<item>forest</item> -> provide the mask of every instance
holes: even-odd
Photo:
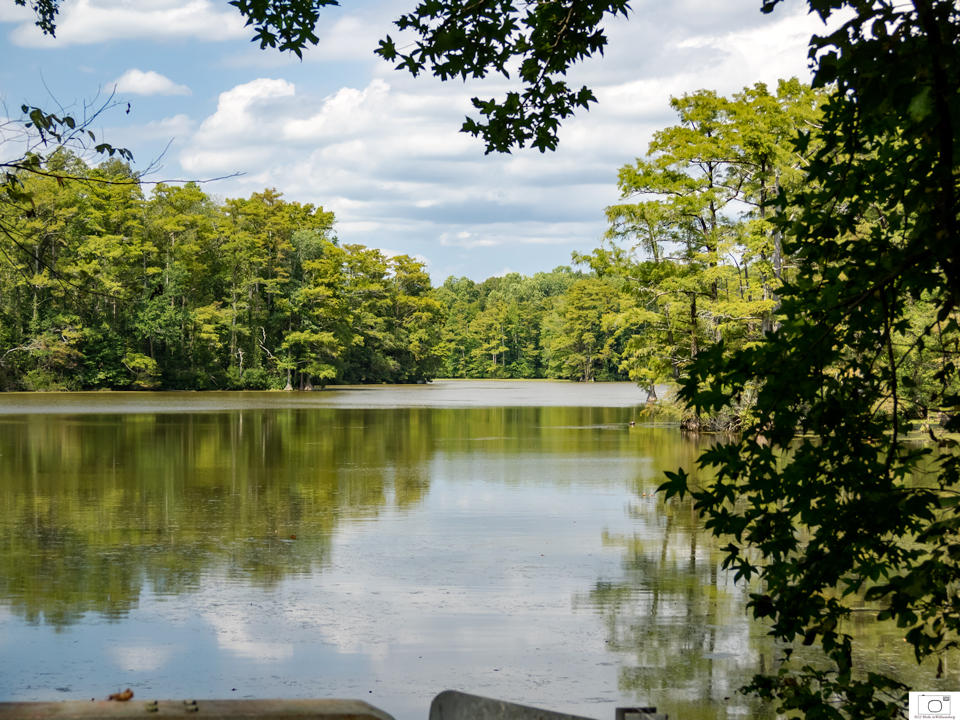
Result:
[[[806,183],[803,158],[791,145],[798,132],[817,125],[825,93],[790,79],[772,92],[760,83],[727,99],[704,89],[671,101],[679,122],[654,134],[647,156],[622,167],[617,175],[623,202],[605,209],[609,227],[603,244],[588,254],[574,253],[572,264],[528,277],[513,273],[479,282],[453,276],[434,288],[423,262],[339,241],[333,212],[285,199],[273,188],[237,200],[210,196],[198,185],[145,184],[123,159],[112,158],[94,167],[62,148],[47,159],[46,175],[22,171],[18,179],[30,203],[3,203],[0,245],[0,386],[3,390],[180,389],[311,389],[333,383],[408,383],[440,378],[558,378],[582,381],[631,379],[650,389],[679,382],[697,353],[721,343],[725,352],[751,347],[780,325],[778,290],[797,260],[784,254],[780,232],[770,223],[775,195]],[[897,367],[909,392],[907,413],[925,421],[931,407],[931,383],[944,347],[958,341],[949,329]],[[751,413],[750,395],[719,413],[697,416],[681,407],[679,419],[719,429],[737,429]],[[910,348],[935,311],[921,296],[914,300],[895,347]],[[817,151],[815,135],[807,145],[808,154]]]
[[[83,178],[71,182],[47,175],[22,177],[29,204],[3,204],[4,236],[0,243],[0,387],[7,390],[104,389],[225,389],[310,388],[335,380],[343,382],[413,382],[434,376],[443,358],[440,330],[445,311],[434,295],[423,264],[407,256],[385,257],[380,251],[339,242],[333,233],[334,213],[287,200],[271,188],[244,199],[215,200],[191,182],[181,187],[157,184],[148,193],[127,164],[115,158],[89,169],[79,157],[62,150],[48,161],[48,171]]]
[[[628,377],[619,367],[627,337],[612,320],[630,304],[614,281],[564,267],[529,278],[513,274],[476,283],[464,277],[433,288],[424,264],[406,255],[385,256],[381,251],[339,241],[333,212],[287,200],[272,188],[243,199],[220,199],[206,194],[198,184],[145,186],[119,158],[89,168],[75,155],[63,150],[48,159],[47,170],[83,179],[69,180],[26,173],[20,178],[29,204],[4,203],[0,263],[0,388],[5,390],[318,389],[329,383],[411,383],[439,377],[551,377],[592,380]]]

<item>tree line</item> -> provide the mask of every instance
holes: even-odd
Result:
[[[435,293],[448,312],[442,335],[448,349],[441,372],[444,377],[477,378],[558,378],[583,381],[628,379],[619,365],[629,336],[616,327],[615,320],[630,301],[629,295],[620,292],[615,283],[590,273],[561,266],[550,272],[541,272],[529,277],[514,273],[477,283],[465,278],[449,278]]]
[[[215,200],[193,183],[178,187],[157,183],[147,197],[137,175],[119,158],[88,168],[78,156],[62,149],[46,160],[44,173],[18,172],[15,185],[28,201],[0,203],[0,386],[4,389],[231,389],[308,388],[335,380],[347,382],[413,382],[434,376],[443,358],[440,331],[444,310],[432,293],[424,264],[406,255],[387,257],[377,250],[340,242],[333,232],[334,214],[319,208],[284,199],[270,188],[244,199]]]
[[[515,273],[479,282],[454,277],[434,288],[423,263],[405,255],[386,256],[378,250],[339,241],[333,212],[287,200],[271,188],[242,199],[211,198],[198,184],[146,186],[124,160],[115,157],[93,167],[63,148],[45,159],[42,174],[21,169],[8,184],[22,194],[0,205],[0,390],[114,389],[310,389],[330,383],[419,383],[437,377],[510,378],[627,379],[619,363],[629,336],[613,321],[632,301],[612,280],[566,266],[528,278]]]
[[[0,208],[0,390],[115,389],[310,389],[330,383],[418,383],[437,377],[508,378],[628,379],[619,363],[629,336],[612,321],[632,302],[611,280],[565,266],[527,278],[515,273],[479,282],[454,277],[434,288],[423,263],[405,255],[386,256],[378,250],[340,242],[333,212],[285,199],[271,188],[242,199],[211,198],[198,184],[146,186],[123,158],[112,158],[92,167],[71,151],[62,148],[44,159],[41,173],[21,168],[8,179],[6,200]]]
[[[647,156],[621,168],[618,181],[625,202],[606,209],[610,225],[604,245],[587,255],[574,257],[603,278],[616,278],[632,300],[617,323],[632,328],[620,366],[642,385],[689,384],[696,359],[712,358],[701,372],[710,373],[736,356],[751,353],[780,332],[785,318],[780,294],[797,295],[795,284],[805,276],[803,290],[815,295],[829,277],[852,282],[841,256],[860,236],[885,232],[894,216],[875,205],[859,216],[847,237],[818,245],[834,248],[835,266],[811,268],[808,248],[784,242],[793,218],[802,216],[804,193],[818,184],[807,170],[828,145],[823,137],[824,107],[836,101],[834,88],[814,89],[795,80],[779,82],[776,92],[759,83],[727,98],[702,90],[670,101],[681,122],[654,134]],[[818,369],[837,379],[896,373],[897,391],[879,399],[876,412],[897,413],[925,424],[949,417],[942,399],[960,390],[960,380],[942,375],[960,339],[954,313],[943,313],[944,290],[933,285],[902,299],[898,320],[857,334],[860,350],[838,348],[839,355]],[[684,400],[670,408],[685,428],[739,432],[757,419],[756,395],[770,377],[756,376],[712,406]],[[889,333],[889,352],[866,359],[879,345],[882,333]],[[800,313],[815,306],[809,297],[798,301]],[[850,365],[850,353],[861,356]]]
[[[270,188],[244,199],[214,199],[195,184],[145,186],[121,158],[89,167],[76,155],[61,149],[46,160],[46,176],[22,171],[18,180],[30,203],[5,203],[0,211],[0,386],[4,389],[302,389],[334,383],[422,382],[435,378],[560,378],[583,381],[632,379],[648,389],[681,383],[697,355],[719,344],[725,355],[757,345],[781,324],[779,290],[794,272],[799,258],[784,251],[782,233],[771,221],[777,194],[804,186],[808,159],[822,144],[816,134],[827,93],[790,79],[772,91],[760,83],[727,98],[705,89],[671,100],[679,122],[654,134],[646,156],[622,167],[617,175],[623,201],[606,209],[609,227],[601,247],[572,257],[573,264],[528,277],[513,273],[479,282],[453,276],[434,288],[423,263],[404,255],[388,257],[378,250],[339,242],[333,212],[287,200]],[[935,314],[935,303],[921,296],[913,300],[894,347],[911,417],[926,420],[934,409],[935,374],[957,332],[947,327],[916,352],[907,353]],[[710,414],[685,405],[660,406],[687,426],[736,431],[752,418],[754,386],[735,401]],[[809,132],[805,153],[796,152],[791,139]]]

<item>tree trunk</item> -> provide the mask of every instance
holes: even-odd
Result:
[[[696,357],[698,351],[697,340],[697,311],[696,296],[691,293],[690,320],[691,355],[691,361]]]
[[[667,325],[667,341],[671,348],[671,367],[673,379],[678,381],[680,376],[679,367],[679,360],[677,355],[674,334],[670,325],[669,310],[669,304],[664,304],[664,315]]]

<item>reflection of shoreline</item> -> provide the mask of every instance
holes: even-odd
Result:
[[[332,537],[345,522],[375,518],[385,508],[409,509],[421,506],[430,490],[432,472],[444,472],[434,459],[482,447],[485,454],[509,458],[512,482],[534,477],[543,467],[542,454],[564,464],[563,472],[575,476],[579,453],[593,451],[598,426],[613,443],[631,445],[623,409],[563,408],[395,409],[387,410],[322,408],[313,410],[261,409],[232,413],[23,415],[0,417],[0,455],[4,462],[4,482],[0,487],[0,547],[0,602],[24,620],[62,626],[74,624],[90,611],[117,620],[135,608],[145,590],[162,596],[195,592],[209,572],[223,573],[256,586],[272,587],[288,576],[321,573],[331,562]],[[558,474],[551,482],[567,482]],[[474,443],[479,437],[498,439]]]
[[[722,543],[703,530],[690,499],[669,501],[643,497],[646,484],[638,482],[635,499],[626,506],[635,523],[633,536],[603,537],[604,543],[624,549],[620,577],[598,579],[590,593],[574,595],[574,608],[592,609],[601,617],[607,633],[607,649],[620,657],[619,689],[630,693],[638,704],[654,705],[672,717],[715,719],[728,715],[773,718],[775,705],[739,693],[739,688],[751,682],[755,674],[775,674],[780,667],[795,671],[806,665],[826,670],[831,668],[819,647],[803,647],[798,636],[789,664],[785,665],[784,646],[767,635],[770,624],[749,618],[746,605],[753,587],[734,582],[734,572],[720,570],[723,554],[716,549]],[[902,631],[890,623],[869,622],[881,609],[864,606],[862,595],[855,601],[860,605],[837,630],[853,636],[853,676],[865,681],[871,672],[880,672],[913,688],[921,686],[949,691],[956,686],[956,668],[937,668],[938,658],[927,658],[922,666],[916,663],[911,646],[903,641]],[[940,715],[910,715],[917,718],[944,718]]]
[[[633,408],[644,405],[646,395],[632,382],[584,383],[544,379],[538,380],[475,380],[439,379],[425,385],[328,386],[325,390],[309,392],[259,391],[167,391],[162,392],[116,391],[39,393],[0,393],[0,416],[33,414],[150,413],[203,413],[251,410],[285,410],[330,408],[353,409],[527,407]]]
[[[140,597],[145,593],[161,597],[196,593],[201,588],[205,578],[213,574],[261,587],[272,587],[290,575],[317,573],[329,565],[330,539],[328,535],[287,544],[275,539],[232,538],[185,539],[175,532],[167,534],[158,531],[159,539],[137,537],[127,533],[113,533],[110,539],[84,537],[76,531],[64,530],[59,541],[36,541],[36,535],[12,533],[3,538],[7,551],[0,555],[3,578],[0,582],[0,603],[12,613],[31,623],[43,623],[61,627],[79,622],[86,613],[94,612],[109,620],[118,620],[139,606]],[[17,558],[16,567],[9,568],[11,556]]]
[[[777,716],[772,706],[737,691],[757,673],[770,666],[776,650],[766,636],[767,626],[749,619],[744,612],[749,590],[733,582],[733,572],[720,570],[722,555],[715,540],[704,532],[689,500],[664,503],[659,496],[643,497],[649,486],[641,481],[635,491],[635,499],[626,506],[633,523],[632,535],[602,537],[605,545],[622,549],[621,576],[599,579],[588,594],[574,596],[574,607],[591,608],[600,615],[606,630],[608,650],[621,658],[617,687],[641,705],[652,705],[673,717],[697,720],[745,716],[767,719]]]

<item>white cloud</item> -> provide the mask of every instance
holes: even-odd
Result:
[[[455,232],[457,233],[446,232],[441,234],[439,238],[441,246],[454,246],[462,248],[470,249],[478,247],[491,247],[504,244],[505,238],[493,238],[477,233],[473,233],[465,231]]]
[[[387,83],[379,79],[375,79],[362,91],[351,88],[343,88],[322,102],[319,112],[303,120],[291,120],[284,125],[284,138],[296,141],[318,141],[327,138],[369,133],[384,119],[382,113],[390,88]]]
[[[454,131],[458,113],[448,98],[394,91],[385,81],[375,78],[364,89],[344,88],[325,98],[307,97],[295,100],[295,85],[282,80],[258,79],[221,94],[216,112],[204,121],[190,146],[184,149],[180,160],[187,170],[213,172],[244,170],[284,180],[286,185],[318,185],[329,192],[326,197],[343,196],[358,202],[355,208],[368,204],[370,192],[404,196],[413,205],[425,196],[413,197],[408,193],[419,190],[430,173],[425,165],[439,165],[471,157],[476,145]],[[268,163],[257,167],[252,158],[263,148],[269,148]],[[366,192],[344,194],[343,190],[365,185]],[[243,167],[228,167],[229,162],[242,162]]]
[[[244,611],[236,610],[228,614],[224,613],[206,612],[201,614],[216,632],[217,644],[222,651],[230,653],[238,657],[255,659],[261,662],[292,658],[295,649],[291,643],[272,639],[263,639],[258,636],[258,630],[262,630],[252,611],[248,612],[245,607]]]
[[[315,52],[309,53],[306,57],[312,61],[347,60],[372,60],[379,41],[390,32],[392,15],[385,14],[377,7],[378,12],[354,13],[342,16],[319,33],[320,41]]]
[[[202,41],[219,41],[248,35],[242,16],[232,8],[218,11],[210,0],[157,0],[147,3],[136,0],[66,0],[61,3],[58,17],[56,39],[44,35],[33,23],[33,16],[17,27],[9,36],[13,44],[25,47],[62,47],[74,44],[90,44],[121,40],[146,39],[153,41],[192,39]]]
[[[141,136],[150,137],[154,137],[162,139],[169,139],[186,136],[192,129],[195,124],[195,122],[185,114],[179,114],[174,116],[155,121],[150,122],[144,125],[133,127],[134,131]]]
[[[16,5],[12,2],[0,3],[0,22],[7,22],[30,23],[35,22],[36,18],[35,14],[29,7]]]
[[[346,235],[355,234],[372,234],[386,229],[384,223],[364,221],[338,221],[336,227],[338,232],[341,232]],[[332,198],[333,202],[339,207],[344,207],[350,204],[350,201],[342,198]],[[328,202],[328,206],[332,203]]]
[[[267,79],[263,78],[237,86],[231,90],[220,94],[216,112],[202,123],[196,139],[199,143],[226,146],[241,138],[249,138],[253,133],[269,138],[270,132],[263,122],[271,115],[271,105],[269,101],[279,98],[292,97],[295,93],[295,85],[281,79]],[[265,111],[266,117],[257,116],[258,111]]]
[[[192,95],[190,88],[184,85],[178,85],[166,77],[153,71],[144,72],[138,69],[130,69],[115,81],[116,93],[130,93],[142,95]]]
[[[113,657],[117,667],[123,671],[130,671],[138,673],[146,673],[155,672],[166,665],[172,653],[172,648],[160,645],[119,646],[110,648],[107,650]]]

